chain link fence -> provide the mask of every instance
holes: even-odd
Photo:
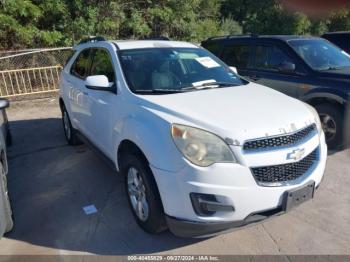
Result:
[[[72,53],[72,47],[62,47],[64,48],[40,49],[23,50],[13,51],[0,51],[0,97],[14,97],[26,95],[44,93],[57,91],[58,89],[59,76],[63,66]]]

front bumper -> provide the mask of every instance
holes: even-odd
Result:
[[[249,215],[248,217],[243,220],[239,221],[221,222],[214,222],[210,223],[191,221],[183,220],[172,217],[167,215],[166,218],[167,224],[171,232],[175,235],[180,237],[193,238],[203,238],[217,235],[218,234],[227,233],[247,226],[251,226],[265,220],[275,216],[278,216],[285,213],[281,208],[277,208],[272,210]]]
[[[286,209],[286,201],[284,201],[281,207],[261,212],[255,213],[249,215],[244,219],[239,221],[221,222],[214,222],[210,223],[182,220],[174,217],[166,216],[167,224],[170,230],[173,234],[181,237],[202,238],[213,236],[215,235],[229,232],[259,223],[267,219],[284,214],[285,213],[295,206],[295,203],[292,204],[289,209]],[[287,200],[287,196],[292,194],[292,192],[289,193],[285,192],[285,196],[284,200]],[[313,186],[316,184],[312,181],[309,181],[309,186]],[[304,185],[296,189],[306,188]],[[314,190],[315,190],[319,187],[315,187]]]
[[[285,192],[307,184],[311,181],[315,182],[316,189],[322,180],[325,168],[327,155],[327,147],[324,140],[323,134],[320,140],[312,142],[305,147],[310,152],[319,146],[319,161],[316,167],[311,172],[295,183],[283,186],[269,187],[258,185],[253,176],[250,170],[251,163],[240,161],[241,164],[228,164],[222,163],[203,168],[189,164],[184,168],[177,172],[172,172],[161,170],[151,166],[153,172],[157,183],[170,230],[176,235],[187,237],[209,236],[224,231],[244,226],[261,221],[274,215],[283,213],[282,208]],[[235,208],[231,212],[217,212],[213,215],[209,216],[201,216],[196,213],[191,202],[190,195],[192,192],[203,194],[212,194],[221,197]],[[267,164],[274,162],[277,157],[281,158],[286,155],[286,152],[277,151],[271,154],[271,157],[265,159]],[[248,156],[254,161],[263,161],[264,154],[263,152],[258,160],[252,156]]]

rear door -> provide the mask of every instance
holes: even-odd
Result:
[[[88,136],[88,131],[85,126],[86,118],[90,116],[86,109],[86,104],[88,103],[87,96],[88,95],[85,89],[85,79],[89,74],[91,66],[92,60],[92,48],[88,48],[81,51],[74,62],[70,70],[70,74],[67,78],[67,81],[70,87],[69,94],[71,115],[71,119],[74,123],[74,126],[80,130],[84,135]]]
[[[299,97],[302,92],[302,83],[306,81],[306,75],[305,71],[299,63],[295,56],[282,45],[275,42],[263,41],[254,42],[253,60],[252,62],[253,66],[249,76],[250,80],[262,85],[267,86],[293,97]],[[295,64],[296,68],[295,72],[284,73],[278,69],[281,64],[287,62]]]

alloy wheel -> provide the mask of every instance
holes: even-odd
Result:
[[[145,221],[148,219],[149,213],[149,205],[146,198],[146,189],[142,178],[138,170],[134,167],[130,167],[128,170],[127,174],[128,192],[129,198],[133,209],[136,215],[141,221]]]
[[[331,140],[336,136],[337,130],[337,126],[335,121],[333,117],[327,114],[319,114],[320,117],[322,128],[325,134],[326,138],[327,141]]]

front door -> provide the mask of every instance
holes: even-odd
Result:
[[[84,124],[89,131],[90,136],[89,139],[106,155],[113,158],[113,148],[112,141],[114,129],[114,125],[117,115],[118,115],[119,97],[112,88],[116,82],[115,72],[110,54],[108,50],[103,48],[95,48],[93,52],[93,59],[91,69],[89,75],[105,75],[108,79],[111,87],[111,91],[92,90],[85,87],[85,91],[87,96],[86,110],[90,116],[86,118]]]
[[[299,71],[302,70],[295,60],[282,48],[272,43],[259,43],[254,46],[253,68],[250,72],[250,80],[259,84],[272,88],[285,94],[296,98],[300,96],[301,94],[302,83],[306,81],[306,75]],[[293,63],[296,67],[295,71],[286,73],[279,70],[279,67],[284,63]]]

